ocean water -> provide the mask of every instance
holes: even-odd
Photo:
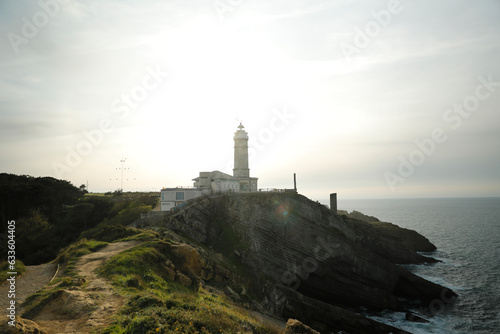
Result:
[[[414,273],[451,289],[460,296],[453,304],[445,295],[433,301],[427,307],[413,310],[433,316],[426,318],[432,322],[426,324],[406,322],[404,313],[388,312],[367,316],[414,333],[500,333],[500,198],[444,198],[430,199],[419,199],[338,200],[338,209],[350,211],[356,210],[402,227],[413,229],[425,236],[439,249],[435,252],[426,254],[443,261],[435,264],[405,266]]]

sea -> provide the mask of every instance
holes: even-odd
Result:
[[[430,323],[413,323],[405,320],[405,313],[388,311],[366,314],[371,318],[416,334],[425,333],[500,333],[500,197],[498,198],[446,198],[398,199],[338,200],[338,210],[356,210],[368,215],[375,216],[381,221],[390,222],[402,227],[415,230],[426,237],[437,247],[437,251],[424,254],[442,261],[436,264],[410,265],[405,267],[417,275],[455,291],[460,296],[454,303],[445,295],[429,303],[427,307],[414,308],[414,312],[425,314]]]

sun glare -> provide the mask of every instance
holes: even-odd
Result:
[[[292,90],[291,83],[280,62],[281,56],[279,51],[262,32],[254,30],[248,33],[236,32],[220,26],[209,20],[198,20],[184,26],[173,34],[159,34],[147,41],[153,51],[162,54],[162,59],[170,74],[165,92],[148,100],[147,107],[156,115],[152,127],[158,129],[163,129],[171,122],[189,124],[190,131],[202,131],[211,126],[230,123],[229,128],[234,129],[234,119],[250,120],[269,113],[279,101],[277,91],[288,94]],[[173,126],[170,130],[174,136],[184,130]],[[217,132],[211,132],[216,137]]]

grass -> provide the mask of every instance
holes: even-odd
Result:
[[[171,252],[168,257],[165,255],[171,247],[170,243],[158,240],[156,241],[149,241],[114,256],[99,269],[98,273],[103,276],[111,280],[115,286],[126,289],[147,289],[169,290],[168,280],[169,274],[167,268],[161,264],[166,262],[168,258],[172,259],[174,264],[179,264],[180,258]]]
[[[104,194],[106,193],[88,193],[84,194],[84,196],[89,197],[112,197],[109,195]]]
[[[155,232],[134,230],[114,234],[118,239],[111,241],[141,240],[143,243],[112,257],[98,270],[98,274],[110,280],[116,292],[124,297],[126,301],[124,306],[115,316],[112,323],[104,329],[99,329],[99,333],[204,333],[280,333],[281,329],[271,325],[263,324],[244,309],[237,306],[223,295],[219,295],[197,286],[197,279],[184,267],[185,258],[172,250],[175,245],[172,241],[160,240]],[[108,244],[108,242],[84,238],[60,251],[57,262],[67,267],[62,276],[56,279],[43,289],[30,297],[22,304],[25,309],[24,317],[33,318],[51,301],[59,297],[62,289],[85,289],[86,284],[80,285],[75,280],[74,266],[81,256],[94,252]],[[192,279],[194,283],[191,287],[186,287],[173,280],[172,273],[168,266],[170,262],[174,264],[176,269]]]
[[[126,238],[135,235],[139,234],[143,231],[136,229],[132,228],[128,228],[122,225],[118,224],[107,224],[101,223],[95,227],[85,231],[80,234],[80,239],[92,239],[101,241],[110,242],[120,239]]]
[[[77,277],[75,272],[73,270],[77,261],[80,257],[96,251],[107,245],[107,242],[92,240],[82,239],[60,251],[56,261],[57,262],[66,268],[62,277],[56,278],[45,287],[26,299],[22,306],[26,308],[23,317],[28,318],[28,319],[33,317],[48,303],[59,295],[61,289],[71,287],[74,285],[73,278]]]
[[[121,239],[116,240],[117,242],[120,241],[151,241],[159,238],[159,234],[156,232],[149,230],[142,231],[140,230],[136,230],[142,232],[140,233],[128,236]],[[137,229],[132,229],[135,230]]]
[[[108,244],[108,242],[93,240],[88,240],[84,238],[76,242],[65,248],[60,251],[58,256],[55,261],[61,265],[65,266],[65,274],[75,274],[72,271],[77,261],[81,256],[89,254],[98,250],[102,248]]]
[[[7,274],[7,272],[16,272],[18,277],[23,274],[26,270],[25,266],[22,261],[16,259],[15,264],[15,268],[14,270],[10,269],[10,264],[6,261],[1,262],[0,265],[0,282],[6,282],[4,281],[12,275]]]
[[[22,306],[25,307],[24,313],[22,315],[23,318],[31,319],[37,315],[45,306],[53,300],[59,297],[62,292],[62,289],[66,289],[70,288],[75,285],[70,277],[65,277],[56,279],[50,283],[45,287],[29,297],[23,302]]]
[[[150,293],[143,292],[130,298],[112,325],[103,331],[103,333],[220,333],[280,333],[280,329],[270,325],[264,325],[248,314],[246,310],[235,306],[223,296],[216,295],[201,288],[197,293],[171,293],[165,298],[160,298]]]
[[[127,298],[127,304],[116,317],[112,325],[105,329],[102,333],[244,333],[279,333],[281,329],[268,325],[264,325],[249,315],[248,311],[236,306],[224,296],[213,294],[203,288],[192,287],[186,288],[170,278],[164,264],[168,259],[178,268],[182,268],[183,258],[170,251],[173,244],[159,240],[144,243],[129,250],[116,255],[112,258],[100,269],[99,273],[110,279],[118,292]]]

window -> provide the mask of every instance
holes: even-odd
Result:
[[[162,192],[161,194],[162,198],[161,196],[162,200],[164,200],[164,194],[166,193]]]
[[[179,201],[184,201],[184,192],[176,192],[176,200]]]

